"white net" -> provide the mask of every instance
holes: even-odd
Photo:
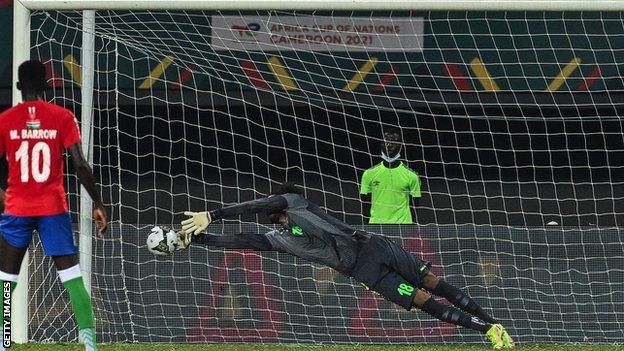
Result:
[[[416,225],[364,226],[368,230],[391,236],[410,250],[434,263],[434,272],[466,291],[523,342],[623,342],[624,318],[624,247],[621,236],[624,156],[621,103],[624,24],[620,13],[392,12],[96,12],[95,131],[95,169],[114,222],[106,239],[94,242],[93,288],[99,339],[106,342],[325,342],[344,343],[483,342],[481,335],[436,322],[420,311],[406,312],[361,289],[354,282],[327,269],[284,254],[239,252],[197,246],[170,259],[157,259],[149,254],[143,244],[150,225],[179,223],[182,211],[211,209],[266,195],[271,187],[288,179],[304,186],[307,196],[338,218],[354,225],[366,225],[358,190],[363,171],[380,162],[380,145],[385,128],[399,128],[404,140],[404,161],[421,176],[423,195],[418,206]],[[81,22],[79,13],[33,13],[33,55],[49,63],[55,101],[78,111],[78,95]],[[32,279],[31,340],[75,340],[77,334],[65,299],[49,286],[56,284],[37,254],[30,263],[39,279]],[[267,231],[266,219],[249,216],[212,226],[211,232]],[[75,179],[69,178],[72,208],[76,209]]]

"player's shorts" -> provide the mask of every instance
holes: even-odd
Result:
[[[45,253],[50,256],[58,256],[69,255],[79,253],[74,241],[74,237],[71,222],[71,218],[69,212],[55,215],[35,217],[15,216],[7,214],[3,214],[0,222],[0,233],[7,242],[11,245],[18,248],[24,248],[28,247],[31,241],[34,230],[37,230]]]
[[[411,309],[417,289],[422,287],[424,277],[428,274],[431,263],[420,259],[413,254],[408,252],[387,238],[377,235],[373,235],[370,240],[358,254],[357,261],[351,276],[362,284],[364,288],[380,295],[392,302],[403,307],[407,310]]]

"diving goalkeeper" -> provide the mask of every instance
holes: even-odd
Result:
[[[358,230],[332,217],[302,196],[302,190],[291,183],[284,183],[271,196],[207,212],[184,212],[189,218],[182,222],[183,229],[178,233],[179,241],[177,250],[186,248],[191,243],[234,249],[250,249],[262,251],[280,251],[331,267],[339,272],[360,282],[364,288],[378,293],[390,301],[408,310],[415,306],[442,321],[472,329],[485,334],[495,349],[512,348],[515,344],[502,325],[489,315],[472,299],[457,288],[429,272],[430,263],[422,260],[383,236]],[[280,229],[271,231],[265,234],[245,233],[234,235],[211,235],[202,233],[211,222],[244,214],[266,213],[271,222],[280,225]],[[433,299],[431,294],[442,296],[458,308],[441,304]]]

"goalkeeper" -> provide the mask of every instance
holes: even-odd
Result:
[[[271,196],[207,212],[184,212],[189,218],[182,222],[183,228],[178,234],[180,240],[178,249],[183,249],[193,243],[233,249],[250,249],[262,251],[280,251],[331,267],[339,272],[360,282],[365,289],[370,289],[407,310],[416,307],[442,321],[472,329],[485,334],[495,349],[512,348],[515,344],[504,328],[472,299],[457,288],[429,272],[430,263],[422,260],[383,236],[358,230],[324,212],[320,207],[301,196],[303,190],[290,183],[284,183]],[[234,235],[219,235],[201,234],[211,222],[244,214],[266,213],[271,222],[280,225],[280,229],[263,234],[245,233]],[[458,308],[441,304],[433,299],[431,294],[442,296]]]

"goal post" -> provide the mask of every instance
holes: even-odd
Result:
[[[12,87],[12,100],[13,106],[21,101],[21,94],[16,85],[18,73],[18,68],[22,61],[30,60],[30,12],[20,2],[16,1],[13,6],[13,41],[12,74],[13,78]],[[12,306],[12,341],[19,343],[24,343],[28,341],[28,301],[29,253],[26,251],[21,267],[17,285],[13,295]]]
[[[92,166],[93,156],[93,129],[92,122],[93,76],[94,70],[93,66],[95,53],[93,49],[94,39],[95,11],[86,9],[83,13],[83,29],[81,54],[81,74],[83,78],[81,86],[81,106],[82,126],[81,130],[82,148],[87,162]],[[30,11],[21,1],[15,1],[13,19],[13,55],[12,59],[13,69],[13,106],[21,101],[21,93],[16,87],[18,67],[24,61],[30,59]],[[24,343],[28,341],[28,301],[29,253],[27,252],[24,257],[13,301],[12,338],[15,343]],[[93,226],[91,217],[92,207],[92,202],[85,189],[81,186],[81,193],[85,195],[80,197],[79,245],[81,270],[87,291],[91,294],[91,269]]]
[[[434,263],[434,271],[471,294],[525,342],[623,342],[624,311],[618,303],[624,295],[621,262],[624,246],[618,227],[624,222],[620,207],[623,161],[614,149],[623,144],[620,63],[623,55],[617,40],[624,32],[618,13],[624,10],[624,2],[607,0],[493,1],[377,1],[370,0],[254,1],[78,1],[15,1],[13,68],[32,55],[46,61],[55,90],[52,97],[80,113],[83,149],[102,184],[104,201],[112,208],[110,234],[94,242],[90,199],[69,180],[71,210],[79,217],[81,268],[95,305],[99,340],[106,342],[183,342],[344,343],[482,342],[481,336],[439,324],[419,312],[403,312],[358,288],[352,281],[315,264],[280,253],[231,252],[196,246],[167,260],[150,256],[143,239],[152,224],[177,226],[184,210],[209,209],[263,196],[282,179],[301,183],[310,197],[341,220],[389,236]],[[422,175],[423,196],[418,209],[418,224],[399,226],[368,225],[363,222],[358,190],[361,173],[378,162],[383,130],[400,126],[405,142],[405,161]],[[30,274],[58,291],[58,281],[32,262],[42,253],[36,246],[18,284],[22,321],[14,319],[16,342],[49,340],[74,341],[75,329],[67,316],[68,305],[23,282]],[[260,216],[215,224],[212,233],[262,232],[273,227]],[[28,293],[38,295],[47,311],[28,317]],[[379,25],[386,31],[354,35],[335,28]],[[320,38],[292,32],[311,27],[329,34]],[[572,15],[552,15],[551,11],[573,11]]]
[[[95,14],[95,10],[84,10],[82,13],[82,22],[83,26],[82,35],[81,60],[81,122],[82,126],[81,131],[82,149],[88,164],[93,167],[93,101],[94,89],[93,85],[94,81],[94,61],[95,53],[94,48]],[[80,255],[80,264],[84,282],[88,292],[91,293],[91,271],[93,228],[92,215],[93,203],[85,188],[81,185],[80,192],[80,222],[79,229],[80,237],[79,241]]]

